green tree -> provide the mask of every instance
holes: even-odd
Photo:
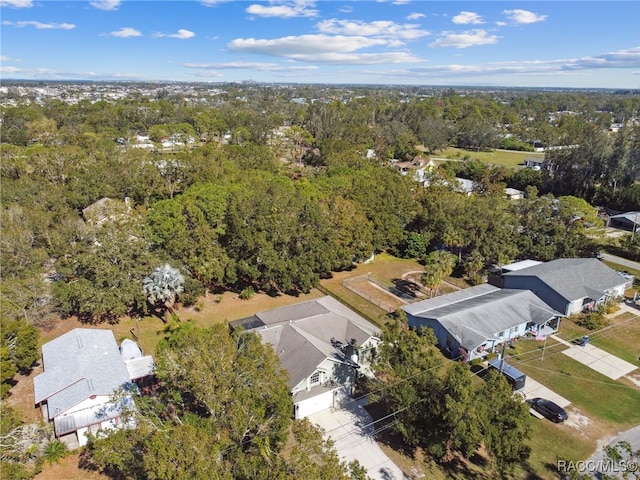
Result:
[[[147,300],[142,287],[142,280],[159,262],[149,250],[149,244],[140,225],[140,221],[133,216],[107,223],[89,230],[72,244],[68,249],[65,256],[59,259],[56,265],[59,278],[53,285],[53,293],[58,305],[59,311],[64,315],[77,315],[81,321],[92,322],[108,321],[117,322],[121,316],[145,311]]]
[[[0,376],[1,384],[0,388],[1,398],[4,398],[8,393],[12,385],[12,381],[17,372],[27,373],[39,358],[38,347],[38,331],[36,327],[24,320],[13,320],[6,318],[4,315],[0,317]]]
[[[184,478],[203,479],[241,480],[277,478],[287,480],[302,478],[365,480],[361,469],[340,462],[330,443],[325,442],[317,428],[306,422],[292,422],[291,417],[293,411],[286,374],[281,367],[274,351],[269,345],[263,345],[256,334],[230,331],[227,325],[219,324],[207,329],[197,329],[191,324],[183,324],[160,344],[157,354],[157,373],[161,386],[157,397],[137,397],[137,429],[121,430],[103,438],[92,438],[84,455],[85,462],[111,474],[131,478],[180,479]]]
[[[514,467],[526,461],[530,455],[531,449],[526,443],[531,434],[529,407],[520,397],[514,396],[511,387],[503,376],[498,371],[492,371],[487,375],[476,400],[479,406],[484,444],[492,460],[497,474],[502,478],[508,478]]]

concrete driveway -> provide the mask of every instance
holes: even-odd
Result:
[[[538,397],[547,399],[564,408],[568,406],[571,402],[555,392],[541,384],[529,376],[527,376],[524,387],[518,391],[523,394],[526,399],[532,399]]]
[[[367,471],[367,475],[375,480],[410,480],[407,476],[389,459],[376,443],[372,436],[375,426],[372,419],[366,410],[355,401],[347,399],[342,407],[320,412],[308,417],[310,421],[324,429],[324,438],[331,438],[338,453],[342,460],[348,462],[356,459]]]
[[[638,367],[603,350],[590,344],[583,346],[571,344],[552,334],[554,339],[568,346],[562,353],[608,377],[615,380],[630,373],[638,368]]]

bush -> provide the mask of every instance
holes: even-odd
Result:
[[[205,295],[205,287],[203,283],[198,280],[188,276],[185,276],[184,289],[179,295],[179,299],[184,306],[191,306],[196,304],[198,297]]]
[[[496,352],[492,352],[486,355],[486,360],[489,361],[493,360],[494,359],[498,356]]]
[[[598,312],[590,312],[578,314],[574,320],[576,324],[589,330],[594,330],[602,328],[608,325],[609,323],[603,314]]]
[[[251,299],[255,294],[255,290],[251,287],[247,287],[240,292],[239,297],[240,299],[247,300]]]

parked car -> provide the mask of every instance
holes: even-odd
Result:
[[[568,419],[568,414],[562,407],[549,400],[541,398],[534,398],[526,401],[532,409],[543,415],[546,418],[556,423],[561,423]]]

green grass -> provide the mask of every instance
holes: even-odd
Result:
[[[637,278],[640,278],[640,270],[637,270],[629,267],[605,260],[602,260],[606,265],[615,270],[621,271],[625,271],[634,276]]]
[[[531,430],[533,437],[527,442],[531,449],[531,454],[526,464],[516,471],[516,478],[525,478],[529,480],[536,478],[545,479],[558,478],[557,459],[585,460],[590,457],[595,447],[595,443],[581,437],[564,425],[558,425],[548,421],[542,421],[532,418]]]
[[[609,378],[561,353],[564,348],[560,346],[548,344],[543,362],[539,350],[532,354],[521,354],[515,359],[509,360],[510,364],[562,396],[568,399],[586,415],[590,418],[598,418],[614,430],[630,427],[640,424],[640,411],[637,407],[640,403],[640,390]]]
[[[559,334],[559,337],[569,341],[586,335],[590,335],[590,343],[628,362],[640,367],[640,361],[638,357],[640,354],[640,317],[630,313],[623,313],[613,318],[609,326],[603,329],[593,332],[576,324],[570,319],[566,319],[562,320]]]
[[[485,163],[492,165],[497,165],[515,169],[522,168],[525,159],[530,157],[539,158],[544,158],[544,154],[536,152],[522,152],[494,150],[490,151],[474,151],[457,148],[450,148],[438,153],[433,157],[441,158],[445,158],[453,160],[461,160],[466,157],[473,160],[477,159]]]

